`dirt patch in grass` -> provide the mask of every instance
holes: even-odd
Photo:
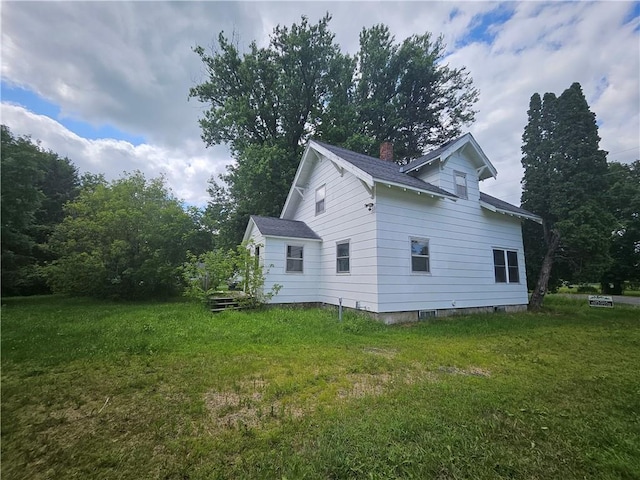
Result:
[[[447,373],[457,375],[472,376],[487,377],[491,377],[491,372],[485,369],[479,367],[473,366],[468,367],[464,369],[453,366],[442,366],[438,368],[439,372]]]
[[[362,350],[366,353],[380,356],[385,358],[390,359],[394,358],[397,354],[399,350],[384,348],[369,347]]]
[[[286,404],[279,400],[269,400],[264,393],[269,384],[263,380],[255,380],[249,379],[241,382],[235,386],[233,391],[222,391],[210,390],[205,395],[205,405],[219,428],[227,429],[239,427],[256,428],[279,421],[285,418],[301,418],[306,412],[301,406]]]
[[[252,428],[262,428],[287,419],[298,419],[317,410],[319,401],[317,395],[301,395],[302,392],[282,398],[273,398],[268,393],[270,383],[263,379],[245,379],[235,384],[232,390],[210,390],[205,394],[204,402],[217,428],[232,429],[241,427]],[[335,377],[326,387],[329,391],[334,390],[333,399],[342,401],[355,400],[370,396],[381,396],[400,386],[411,385],[426,381],[434,382],[440,380],[436,372],[425,369],[423,365],[416,364],[399,375],[387,373],[350,373],[342,377]],[[491,372],[479,367],[470,367],[463,369],[456,367],[440,367],[437,371],[451,374],[489,377]],[[391,353],[384,351],[372,353],[386,355]]]

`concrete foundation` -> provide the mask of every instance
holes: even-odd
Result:
[[[402,323],[409,323],[423,321],[431,321],[442,318],[460,315],[482,314],[499,312],[510,313],[522,312],[527,311],[527,304],[520,304],[518,305],[507,305],[444,309],[417,311],[418,310],[394,312],[384,312],[380,313],[363,310],[359,310],[347,307],[343,307],[344,311],[358,312],[375,320],[380,321],[388,325]],[[299,309],[302,308],[325,308],[337,310],[338,306],[330,304],[311,302],[304,303],[270,304],[273,307],[279,307]]]

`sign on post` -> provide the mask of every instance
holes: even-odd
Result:
[[[604,307],[613,308],[613,299],[611,296],[593,295],[588,295],[589,307]]]

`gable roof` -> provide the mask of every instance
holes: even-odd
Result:
[[[246,241],[249,233],[252,221],[263,236],[306,239],[317,240],[322,240],[305,222],[271,217],[251,215],[245,234],[244,240]]]
[[[373,180],[382,183],[388,183],[399,186],[410,187],[423,191],[433,193],[443,197],[457,198],[457,196],[440,188],[415,177],[402,173],[399,165],[393,162],[354,152],[344,148],[334,146],[318,141],[311,141],[322,147],[371,176]]]
[[[303,195],[315,158],[326,157],[341,173],[345,170],[356,176],[367,189],[373,198],[373,191],[376,183],[408,189],[440,198],[459,199],[456,195],[409,174],[436,161],[446,162],[453,153],[464,149],[467,155],[475,165],[480,180],[496,176],[497,172],[471,134],[468,133],[446,143],[438,148],[404,166],[315,140],[309,141],[301,160],[281,214],[281,219],[287,216],[289,209],[295,207]],[[488,210],[538,222],[543,222],[539,216],[484,193],[480,192],[480,205]],[[294,231],[295,235],[272,234],[276,236],[289,236],[295,238],[299,232]],[[302,236],[296,238],[315,238]],[[259,227],[260,232],[266,233]]]
[[[464,149],[468,151],[469,157],[475,164],[478,174],[479,181],[489,178],[497,176],[497,171],[482,150],[470,132],[459,137],[448,142],[436,149],[400,168],[400,171],[404,173],[410,173],[418,170],[422,167],[433,163],[436,161],[446,162],[451,155],[457,151]]]
[[[537,222],[538,223],[542,223],[542,218],[520,207],[517,207],[497,198],[491,196],[480,191],[480,204],[482,207],[494,212],[506,214],[525,219],[529,219]]]

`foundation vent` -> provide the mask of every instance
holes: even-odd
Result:
[[[436,316],[436,311],[434,310],[419,310],[418,313],[418,320],[424,320],[437,317]]]

